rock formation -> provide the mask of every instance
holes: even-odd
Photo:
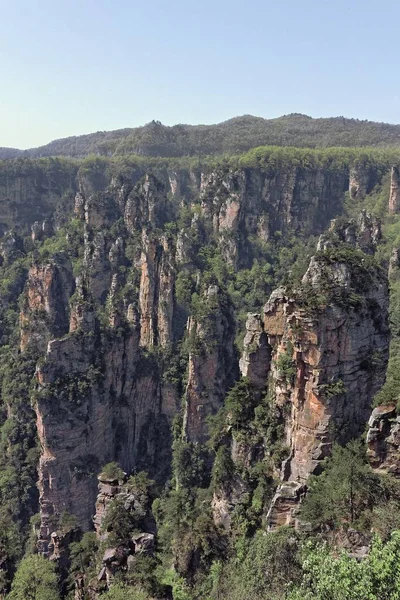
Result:
[[[217,257],[232,271],[251,268],[262,249],[277,251],[276,240],[299,234],[305,236],[323,233],[332,219],[341,216],[346,189],[355,200],[362,200],[384,173],[346,163],[326,168],[316,161],[308,165],[293,161],[283,167],[279,161],[244,167],[220,163],[192,168],[167,165],[110,164],[105,160],[95,159],[81,165],[55,161],[45,168],[30,161],[23,172],[0,171],[0,224],[2,264],[8,264],[26,248],[32,258],[20,309],[20,350],[25,355],[33,348],[38,358],[33,403],[41,452],[38,469],[41,521],[39,550],[46,556],[52,552],[52,538],[63,514],[73,514],[82,532],[91,528],[97,495],[97,474],[103,465],[115,459],[128,474],[143,468],[163,484],[171,472],[171,421],[180,411],[183,396],[183,436],[189,442],[202,445],[208,438],[207,417],[220,409],[228,391],[240,375],[235,343],[237,324],[232,301],[216,275],[208,273],[209,263]],[[370,261],[381,234],[378,221],[364,211],[358,221],[337,221],[320,241],[319,249],[298,289],[275,291],[261,315],[249,316],[240,370],[260,395],[269,389],[285,429],[283,444],[289,452],[279,474],[284,482],[269,518],[271,524],[289,521],[310,473],[314,473],[335,440],[345,441],[360,431],[367,419],[370,400],[382,382],[387,356],[387,283]],[[230,507],[248,490],[240,479],[229,500],[219,497],[221,513],[229,515]],[[176,288],[182,272],[188,279],[190,309],[178,305]],[[244,449],[234,440],[232,459],[250,464],[259,449]],[[350,258],[336,251],[343,242],[359,249]],[[185,352],[178,356],[186,317]],[[374,373],[367,367],[372,356],[379,358]],[[178,377],[176,363],[184,355],[188,369],[180,363]],[[393,169],[391,199],[395,194],[395,173]]]
[[[188,338],[191,344],[189,356],[188,379],[185,396],[185,406],[183,430],[187,440],[193,442],[205,442],[208,436],[207,417],[221,408],[225,394],[232,384],[235,378],[234,331],[233,316],[227,304],[227,300],[216,285],[210,285],[205,291],[202,299],[204,312],[202,318],[190,318],[188,324]]]
[[[400,187],[399,183],[400,177],[400,170],[398,166],[393,166],[391,170],[390,192],[389,197],[389,214],[392,215],[398,214],[400,210]]]
[[[368,449],[367,453],[370,464],[374,469],[400,476],[400,455],[399,451],[400,443],[400,418],[397,414],[395,405],[383,405],[375,408],[372,413],[368,423],[367,444]]]
[[[280,410],[284,424],[284,441],[288,449],[288,457],[282,465],[281,477],[284,482],[277,492],[268,515],[269,528],[291,522],[304,485],[311,473],[316,473],[321,460],[328,455],[334,441],[345,442],[361,433],[369,417],[372,398],[383,384],[388,356],[389,333],[388,324],[388,286],[384,275],[373,262],[360,252],[342,252],[339,246],[320,251],[311,261],[301,287],[290,292],[280,289],[272,294],[260,319],[252,315],[248,319],[244,351],[241,361],[242,374],[247,376],[253,384],[261,389],[267,386],[274,396],[274,402]]]

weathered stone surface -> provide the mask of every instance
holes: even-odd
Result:
[[[226,485],[214,491],[212,502],[212,507],[213,519],[216,525],[223,526],[226,530],[230,529],[232,517],[232,514],[236,507],[242,503],[250,491],[249,487],[239,475],[235,474],[231,481]]]
[[[157,472],[157,466],[169,457],[169,423],[179,409],[179,396],[173,384],[165,381],[155,358],[158,347],[169,348],[175,340],[174,324],[177,314],[174,291],[176,262],[193,272],[193,247],[215,241],[227,263],[238,267],[251,265],[254,240],[268,241],[276,231],[318,233],[342,210],[343,194],[348,184],[348,172],[296,167],[272,169],[219,167],[178,171],[160,167],[155,175],[132,166],[131,173],[109,178],[101,160],[94,171],[83,169],[68,187],[56,186],[56,194],[69,193],[65,218],[74,210],[84,229],[84,253],[82,271],[75,284],[58,264],[34,265],[27,291],[27,301],[20,317],[25,331],[39,332],[34,320],[44,313],[43,332],[36,340],[44,357],[37,370],[38,392],[35,407],[42,453],[39,468],[42,523],[41,533],[42,549],[46,554],[51,533],[63,510],[74,514],[82,530],[90,528],[96,500],[96,474],[105,462],[117,459],[128,473],[144,466]],[[387,343],[384,323],[386,299],[383,289],[373,285],[366,295],[369,306],[358,315],[335,305],[324,310],[319,325],[300,303],[280,292],[272,296],[263,316],[249,319],[241,370],[260,391],[271,374],[278,407],[290,406],[285,423],[286,442],[291,451],[284,477],[303,483],[329,449],[333,438],[327,430],[333,425],[341,428],[348,418],[357,428],[374,384],[359,367],[369,354],[380,350],[383,337]],[[211,311],[204,317],[197,315],[189,320],[188,331],[191,345],[185,403],[184,436],[195,443],[207,440],[206,417],[220,408],[226,392],[238,376],[234,342],[235,329],[231,310],[217,285],[201,291]],[[366,215],[354,230],[349,226],[346,237],[367,251],[375,245],[379,233]],[[161,230],[166,222],[176,220],[179,208],[187,206],[191,227],[179,232],[175,244],[174,237]],[[53,216],[53,204],[20,217],[26,228]],[[331,266],[331,279],[346,291],[352,280],[344,265]],[[290,353],[296,373],[292,383],[275,364],[282,353]],[[327,400],[320,391],[341,379],[347,391]],[[236,461],[251,462],[251,455],[238,446],[231,449]],[[321,285],[317,263],[308,271],[308,285]],[[57,277],[64,279],[55,286],[63,290],[59,299],[51,291]],[[220,499],[222,508],[236,502],[234,496]],[[110,233],[123,227],[122,218],[130,235]],[[21,341],[24,350],[32,340],[32,332]],[[360,183],[360,195],[371,183]],[[380,303],[381,318],[373,307]],[[18,197],[18,215],[21,211],[21,193]],[[138,283],[135,269],[142,271]],[[124,252],[130,243],[130,257]],[[48,315],[55,323],[48,327]],[[44,194],[50,199],[49,185]],[[2,203],[0,180],[0,213]]]
[[[400,178],[400,166],[393,166],[391,170],[390,192],[389,197],[389,214],[392,215],[398,214],[400,210],[400,184],[399,186]]]
[[[262,389],[266,386],[267,378],[270,369],[271,349],[268,343],[267,336],[264,330],[262,319],[259,314],[249,314],[246,324],[246,333],[243,344],[243,352],[239,364],[242,375],[248,378],[253,385],[258,389]]]
[[[400,419],[397,415],[395,406],[391,404],[380,406],[374,409],[368,422],[367,445],[368,448],[367,453],[370,464],[375,469],[394,474],[400,477]]]
[[[216,285],[210,285],[204,293],[204,300],[205,310],[207,314],[203,319],[197,320],[190,318],[188,324],[188,335],[192,342],[193,347],[189,355],[188,381],[185,396],[184,422],[183,426],[184,434],[188,441],[203,442],[208,438],[206,417],[216,412],[222,405],[225,394],[233,382],[236,374],[236,367],[234,353],[234,329],[233,316],[229,307],[225,303],[222,293]]]
[[[272,531],[279,527],[287,525],[296,525],[296,521],[299,511],[299,506],[306,490],[304,485],[294,481],[290,481],[282,484],[278,489],[271,503],[267,516],[267,527],[269,531]]]
[[[330,224],[328,231],[320,236],[317,247],[317,251],[322,251],[334,247],[339,241],[357,248],[367,254],[374,254],[378,244],[382,237],[380,220],[375,216],[369,213],[365,210],[362,210],[357,219],[346,220],[340,219],[333,219]]]
[[[349,190],[350,198],[354,200],[362,200],[370,190],[371,186],[371,177],[372,175],[371,170],[366,167],[362,164],[353,166],[350,170],[349,179]]]
[[[373,397],[383,384],[388,357],[389,338],[388,315],[388,282],[380,270],[372,266],[368,272],[368,285],[354,279],[359,268],[344,259],[333,259],[335,253],[330,253],[325,262],[323,248],[313,259],[303,279],[303,287],[293,291],[289,297],[284,289],[274,291],[264,309],[263,322],[253,315],[249,315],[243,355],[240,363],[242,374],[251,377],[257,389],[267,386],[284,423],[284,441],[289,455],[282,464],[280,477],[283,482],[272,501],[267,519],[268,527],[272,529],[283,524],[296,524],[296,511],[309,476],[318,471],[320,463],[330,453],[333,441],[344,443],[362,433],[370,414],[370,407]],[[393,424],[393,430],[381,424],[378,428],[372,423],[369,436],[371,460],[394,464],[393,457],[397,449],[397,428]],[[365,228],[374,229],[374,224],[364,216],[353,231],[353,244],[356,248]],[[308,303],[311,294],[321,298],[319,307],[312,308]],[[363,299],[354,306],[351,299],[355,289],[363,294]],[[259,342],[260,333],[265,333],[267,340],[262,346]],[[388,449],[386,436],[390,433],[392,447]],[[371,238],[368,234],[366,245],[367,250],[371,248]],[[341,242],[336,239],[332,241],[333,247]],[[369,366],[374,360],[374,370]],[[251,366],[256,366],[256,376]],[[361,265],[365,261],[360,254]]]
[[[142,241],[141,274],[139,300],[140,312],[140,345],[146,347],[151,347],[159,344],[164,347],[173,342],[173,332],[172,328],[174,309],[174,299],[173,294],[175,278],[174,257],[171,241],[165,235],[160,240],[150,239],[146,232],[143,232]]]
[[[157,372],[141,373],[139,366],[140,357],[137,332],[133,331],[121,339],[116,337],[106,346],[101,347],[95,330],[85,332],[78,328],[73,334],[49,343],[46,361],[37,372],[39,392],[35,406],[38,432],[42,450],[39,468],[39,485],[42,521],[41,536],[41,548],[45,554],[47,541],[60,514],[65,511],[76,516],[78,525],[84,530],[90,529],[97,494],[95,474],[101,466],[116,459],[128,473],[143,460],[148,470],[154,459],[154,469],[160,461],[160,453],[164,453],[164,461],[168,450],[153,437],[151,423],[157,428],[158,433],[168,427],[168,417],[161,414],[162,400],[161,384]],[[98,357],[102,356],[103,360],[99,369]],[[66,382],[60,388],[60,382]]]
[[[279,406],[288,406],[288,417],[286,421],[286,442],[291,451],[288,468],[288,479],[304,482],[328,453],[334,439],[344,442],[361,432],[368,418],[372,399],[383,383],[388,355],[389,332],[387,319],[388,303],[387,283],[378,275],[365,293],[365,301],[361,307],[341,306],[331,302],[315,315],[300,307],[296,301],[283,296],[273,298],[264,308],[264,327],[272,347],[272,372],[275,388],[275,400]],[[348,289],[350,274],[348,265],[333,263],[329,269],[329,280],[341,289]],[[317,272],[318,264],[313,261],[309,271],[304,279],[317,287],[320,282]],[[293,376],[289,376],[280,370],[283,355],[291,364]],[[372,372],[368,365],[373,355],[380,357],[381,363],[377,371]]]
[[[98,493],[96,501],[95,512],[93,519],[95,530],[99,539],[103,540],[107,538],[107,534],[102,531],[102,527],[107,508],[112,500],[116,498],[122,491],[123,481],[105,478],[105,477],[101,475],[97,477],[99,482],[98,489]]]
[[[60,336],[68,331],[68,300],[74,288],[74,283],[71,264],[65,256],[60,255],[53,261],[44,265],[35,264],[30,268],[26,290],[25,301],[20,314],[21,336],[21,351],[25,351],[29,345],[35,346],[39,351],[44,352],[48,341],[51,337]]]

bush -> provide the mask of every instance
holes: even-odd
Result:
[[[308,544],[305,548],[303,555],[302,567],[304,572],[302,582],[299,586],[295,586],[287,596],[287,600],[397,600],[400,596],[400,573],[398,566],[400,559],[400,531],[395,531],[385,545],[380,539],[376,538],[368,555],[364,560],[358,561],[343,551],[339,553],[330,551],[327,545],[318,545]]]
[[[110,462],[104,466],[101,472],[100,477],[111,480],[124,480],[126,476],[125,472],[121,468],[116,462]]]
[[[137,587],[131,587],[125,584],[118,583],[111,586],[110,590],[101,596],[102,599],[107,600],[151,600],[150,596],[144,591]]]

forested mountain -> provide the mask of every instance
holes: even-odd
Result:
[[[107,132],[101,132],[56,140],[44,146],[24,151],[8,148],[0,148],[0,158],[66,156],[79,158],[92,154],[106,156],[136,154],[149,156],[172,157],[232,153],[237,154],[259,146],[267,145],[309,147],[361,146],[383,147],[400,145],[400,125],[395,125],[350,119],[342,117],[314,119],[302,114],[293,114],[274,119],[266,119],[248,115],[237,117],[216,125],[184,125],[166,126],[157,121],[153,121],[142,127],[130,128]]]
[[[164,157],[166,141],[139,142],[158,156],[64,157],[5,159],[0,165],[0,594],[12,600],[98,600],[383,600],[400,594],[400,416],[400,149],[260,147],[241,154],[203,157],[186,149],[181,134],[178,151],[189,155]],[[252,135],[257,120],[251,120],[240,136],[240,118],[217,127],[239,126],[234,136],[203,136],[210,149]],[[308,117],[292,116],[283,121],[307,123]],[[376,145],[389,143],[382,133]],[[120,144],[130,143],[121,131]]]

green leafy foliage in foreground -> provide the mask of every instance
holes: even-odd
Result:
[[[315,545],[311,542],[304,545],[302,552],[302,566],[303,574],[301,584],[293,587],[292,591],[287,595],[287,600],[398,600],[400,596],[400,531],[395,531],[386,544],[376,537],[367,557],[360,561],[344,552],[332,552],[326,544]]]

